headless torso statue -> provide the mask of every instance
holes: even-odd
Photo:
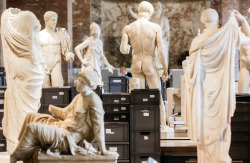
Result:
[[[70,40],[70,38],[68,34],[64,28],[56,28],[57,21],[57,17],[58,17],[56,13],[51,11],[49,11],[45,13],[44,18],[46,27],[39,34],[39,36],[41,44],[42,55],[45,57],[47,66],[45,70],[45,76],[43,86],[63,86],[63,80],[61,66],[62,59],[61,58],[61,53],[63,57],[67,62],[72,62],[74,59],[74,54],[70,52],[69,51],[71,45]]]
[[[153,6],[148,2],[144,1],[139,4],[138,9],[138,19],[132,23],[124,27],[122,34],[122,39],[121,43],[120,48],[121,53],[125,54],[129,54],[130,48],[132,46],[133,49],[132,54],[132,58],[131,71],[134,78],[140,78],[140,88],[145,88],[145,80],[151,90],[155,88],[161,89],[160,76],[157,68],[156,67],[156,58],[155,51],[157,47],[157,53],[163,67],[163,75],[162,79],[166,80],[168,75],[167,72],[167,66],[166,59],[164,54],[162,36],[162,32],[161,27],[157,24],[150,22],[149,20],[154,11]],[[161,99],[161,123],[162,129],[167,129],[165,114],[165,110],[162,98]],[[131,46],[127,43],[130,41]]]

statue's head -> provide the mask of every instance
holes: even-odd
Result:
[[[162,14],[163,7],[161,2],[159,0],[156,4],[155,2],[155,9],[154,7],[155,11],[154,14],[158,17],[160,17]]]
[[[218,15],[217,11],[213,9],[209,8],[205,10],[204,10],[201,15],[200,20],[204,25],[207,23],[218,23],[219,16]]]
[[[143,1],[139,4],[138,9],[138,17],[143,17],[147,19],[148,20],[149,20],[154,12],[154,8],[153,7],[150,3],[146,1]]]
[[[94,22],[92,22],[90,26],[91,35],[97,38],[101,37],[100,36],[100,32],[101,32],[99,25]]]
[[[89,90],[95,90],[97,86],[98,80],[99,79],[97,74],[92,68],[88,67],[87,67],[80,72],[78,74],[77,88],[76,88],[78,92],[87,92]]]
[[[47,11],[44,15],[44,19],[46,26],[47,27],[51,29],[55,29],[57,22],[57,20],[58,16],[56,12],[51,11]]]

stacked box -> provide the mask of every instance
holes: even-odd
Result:
[[[106,148],[111,151],[114,151],[119,153],[118,163],[121,162],[129,162],[129,122],[130,98],[130,94],[126,93],[106,93],[108,94],[103,94],[103,105],[105,112],[104,118],[105,126],[105,134]]]
[[[234,115],[231,120],[231,129],[232,133],[231,138],[231,144],[229,153],[233,161],[234,160],[248,162],[250,162],[250,95],[248,94],[237,94],[236,97],[236,109]]]
[[[130,118],[130,163],[136,163],[146,161],[150,157],[151,157],[160,163],[160,99],[161,95],[160,94],[160,90],[156,89],[136,89],[131,91],[131,95]]]
[[[0,67],[0,86],[6,86],[6,75],[4,67]]]
[[[130,79],[126,76],[109,76],[109,80],[108,89],[109,92],[121,92],[128,93],[129,89],[128,88],[129,84],[129,80],[127,79]]]
[[[41,106],[39,110],[39,113],[42,113],[51,114],[48,109],[48,108],[50,104],[56,106],[63,108],[67,106],[70,102],[70,93],[71,87],[67,86],[63,87],[45,87],[42,89]]]
[[[4,94],[7,88],[6,86],[0,86],[0,152],[6,151],[6,140],[3,134],[2,119],[3,119],[4,111]]]

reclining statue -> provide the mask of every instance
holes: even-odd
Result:
[[[102,155],[108,156],[113,155],[118,156],[117,152],[106,151],[104,135],[104,111],[101,100],[97,94],[93,91],[96,87],[97,79],[98,81],[97,74],[93,73],[93,69],[89,68],[81,72],[80,72],[78,76],[77,91],[80,92],[66,108],[60,108],[49,104],[49,110],[56,118],[47,114],[33,113],[28,114],[26,118],[19,136],[20,141],[17,147],[11,156],[14,161],[21,160],[26,160],[31,157],[36,149],[42,148],[47,150],[47,154],[58,156],[62,153],[70,153],[73,155],[79,154],[80,155],[96,155],[101,154],[93,148],[90,143],[96,140]]]

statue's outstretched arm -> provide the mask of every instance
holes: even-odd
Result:
[[[165,55],[163,49],[162,33],[161,27],[157,24],[156,26],[157,30],[156,39],[157,51],[158,57],[162,65],[164,70],[163,69],[163,74],[162,78],[164,81],[167,80],[168,75],[167,71],[168,69]]]

